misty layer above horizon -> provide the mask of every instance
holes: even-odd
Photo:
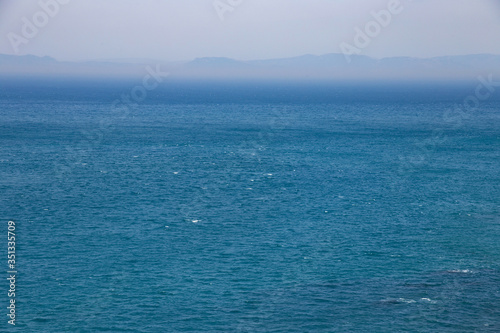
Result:
[[[73,77],[138,78],[150,75],[183,79],[296,79],[319,80],[474,80],[480,75],[500,75],[500,55],[483,54],[427,58],[396,57],[377,59],[365,56],[351,55],[347,59],[345,55],[332,53],[323,55],[304,55],[299,57],[245,61],[219,57],[199,58],[189,61],[176,63],[150,60],[135,60],[129,62],[125,60],[77,62],[62,62],[49,57],[0,55],[0,75],[7,77],[37,76],[46,77]]]

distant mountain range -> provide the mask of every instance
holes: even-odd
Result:
[[[396,57],[376,59],[365,56],[352,56],[349,63],[342,54],[310,55],[289,58],[243,61],[226,58],[198,58],[192,61],[175,63],[150,60],[116,60],[77,62],[61,62],[49,57],[39,57],[31,55],[17,56],[0,54],[0,75],[5,77],[36,76],[122,77],[139,77],[144,75],[146,66],[159,67],[164,72],[169,72],[174,78],[207,79],[213,78],[284,79],[330,79],[334,80],[359,79],[473,79],[480,75],[500,75],[500,56],[485,54],[426,58]]]

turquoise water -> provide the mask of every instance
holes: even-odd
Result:
[[[1,122],[0,184],[2,221],[16,220],[18,257],[17,330],[21,332],[494,332],[500,331],[500,102],[488,100],[458,123],[442,116],[457,100],[416,99],[385,102],[378,100],[287,103],[284,97],[281,101],[168,103],[153,98],[133,106],[128,114],[109,111],[115,95],[75,98],[63,92],[48,94],[6,94],[0,101]],[[12,330],[4,317],[3,328]]]

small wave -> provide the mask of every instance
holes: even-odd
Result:
[[[397,300],[401,303],[405,303],[409,304],[417,302],[416,301],[412,299],[398,298]]]
[[[421,298],[420,301],[429,303],[434,304],[435,304],[438,302],[429,298]]]
[[[450,273],[466,274],[473,273],[471,270],[467,269],[462,270],[458,269],[454,269],[456,270],[449,270],[445,272]]]
[[[412,299],[398,298],[396,299],[385,299],[380,302],[383,304],[401,304],[403,303],[408,304],[415,303],[416,301]]]
[[[385,304],[410,304],[419,302],[420,303],[424,303],[435,304],[438,302],[429,298],[420,298],[418,301],[414,299],[400,298],[392,298],[390,299],[385,299],[381,301],[380,302],[380,303]]]

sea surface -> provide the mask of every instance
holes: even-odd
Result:
[[[7,86],[0,94],[0,233],[7,233],[7,221],[15,220],[17,234],[16,327],[7,324],[7,280],[1,284],[1,331],[36,332],[398,332],[500,332],[500,102],[498,97],[483,101],[474,109],[455,111],[477,86],[473,82],[456,89],[426,86],[362,87],[284,87],[273,90],[256,84],[244,87],[220,86],[169,88],[152,92],[142,100],[118,107],[112,102],[131,91],[134,85],[65,87],[61,82],[52,84],[29,83]],[[2,247],[6,277],[6,236]]]

